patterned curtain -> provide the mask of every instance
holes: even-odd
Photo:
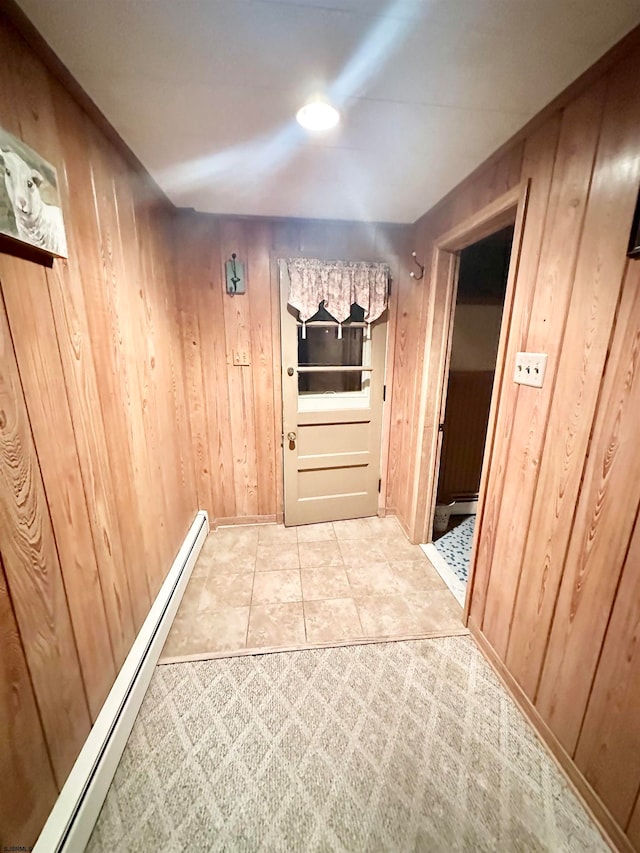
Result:
[[[300,312],[300,319],[304,323],[318,312],[320,303],[324,302],[324,307],[340,324],[348,319],[352,304],[357,303],[364,311],[364,320],[369,324],[378,318],[387,307],[389,266],[383,263],[338,261],[324,261],[313,259],[291,259],[287,261],[290,280],[288,302]]]

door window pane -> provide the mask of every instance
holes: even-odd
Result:
[[[328,372],[321,371],[309,373],[298,373],[298,386],[299,394],[335,394],[349,392],[360,392],[365,390],[365,382],[368,386],[367,375],[356,371],[334,371]]]
[[[329,403],[325,398],[339,396],[347,404],[347,397],[354,404],[356,398],[361,398],[361,403],[366,403],[370,382],[369,372],[330,370],[304,371],[305,367],[368,367],[370,362],[370,341],[366,337],[366,328],[364,324],[364,310],[353,304],[350,317],[340,326],[321,305],[319,311],[304,326],[298,325],[298,366],[303,369],[298,372],[298,390],[300,398],[306,400],[306,405],[313,405],[312,399],[324,396],[323,409]]]
[[[302,338],[302,329],[298,327],[298,362],[300,366],[361,366],[363,362],[363,352],[364,328],[342,327],[342,338],[338,338],[338,330],[336,326],[313,327],[307,324],[306,331],[306,337]]]

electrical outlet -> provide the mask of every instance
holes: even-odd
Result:
[[[518,352],[516,356],[514,376],[514,382],[521,384],[541,388],[543,384],[547,360],[547,354],[541,353]]]
[[[239,350],[235,350],[233,356],[233,362],[235,366],[251,366],[249,351],[245,349],[241,349]]]

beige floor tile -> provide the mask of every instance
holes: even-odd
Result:
[[[340,540],[364,539],[370,536],[369,518],[360,518],[356,519],[351,519],[332,522],[336,536]]]
[[[180,616],[184,616],[188,613],[194,615],[198,612],[200,597],[207,580],[206,576],[197,577],[192,574],[181,600],[176,619]]]
[[[404,534],[395,516],[377,517],[367,518],[369,529],[369,535],[375,537],[403,536]]]
[[[376,540],[385,557],[389,561],[428,561],[420,546],[411,544],[402,532],[399,536],[390,536]]]
[[[347,573],[353,596],[358,597],[378,595],[394,595],[399,593],[399,587],[395,576],[386,562],[362,566],[347,566]]]
[[[205,579],[209,574],[211,567],[211,556],[208,560],[202,557],[202,552],[201,552],[192,571],[191,580],[198,578]]]
[[[402,636],[416,633],[416,622],[413,613],[405,599],[399,595],[392,596],[373,596],[356,598],[356,604],[365,636]]]
[[[363,540],[340,540],[339,545],[344,563],[347,567],[354,567],[386,562],[386,557],[377,540],[365,539]]]
[[[205,581],[202,587],[198,605],[200,611],[232,606],[233,607],[250,606],[254,573],[249,571],[241,573],[213,573]]]
[[[250,548],[254,548],[258,545],[259,530],[259,526],[255,525],[233,525],[235,526],[221,527],[214,531],[208,538],[212,538],[221,545],[236,546]]]
[[[305,601],[304,606],[305,623],[308,642],[317,643],[329,642],[362,637],[363,633],[355,603],[350,597],[329,600],[313,601]]]
[[[297,532],[298,542],[313,542],[330,540],[334,540],[336,537],[332,521],[300,526],[296,528]]]
[[[298,547],[301,568],[314,568],[326,566],[343,566],[343,559],[338,542],[328,540],[319,542],[299,542]]]
[[[415,561],[390,561],[389,566],[396,580],[398,590],[402,593],[411,593],[426,590],[439,590],[446,589],[446,585],[438,574],[428,561],[423,562]]]
[[[301,574],[303,601],[325,599],[346,598],[352,595],[350,584],[344,567],[325,567],[309,569],[302,569]]]
[[[306,641],[302,602],[292,602],[294,603],[257,605],[251,607],[247,644],[247,648],[260,648],[303,645]]]
[[[245,648],[250,607],[225,607],[213,612],[202,612],[192,618],[181,620],[175,620],[162,653],[164,657],[224,651],[236,651]]]
[[[414,617],[419,632],[441,631],[462,629],[464,627],[462,623],[463,610],[447,588],[443,590],[430,590],[409,594],[405,596],[408,605]]]
[[[280,571],[256,572],[254,577],[253,592],[251,601],[252,605],[261,604],[271,604],[302,601],[300,570],[282,570]]]
[[[296,544],[298,540],[297,537],[297,529],[294,527],[285,528],[282,524],[268,524],[259,526],[258,544]]]
[[[256,572],[259,572],[299,568],[298,544],[262,544],[258,545],[256,567]]]
[[[254,571],[256,566],[257,545],[252,545],[240,544],[236,545],[219,543],[216,551],[208,560],[209,575],[224,573],[231,573],[236,574],[250,572]]]

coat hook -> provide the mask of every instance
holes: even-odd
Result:
[[[409,276],[417,281],[422,279],[424,275],[424,269],[425,269],[424,265],[420,264],[417,259],[416,252],[413,250],[412,255],[414,262],[419,269],[421,273],[418,275],[413,271],[410,272]]]
[[[236,252],[231,254],[231,259],[226,262],[226,285],[227,293],[231,295],[241,294],[245,292],[244,265],[237,258]]]

